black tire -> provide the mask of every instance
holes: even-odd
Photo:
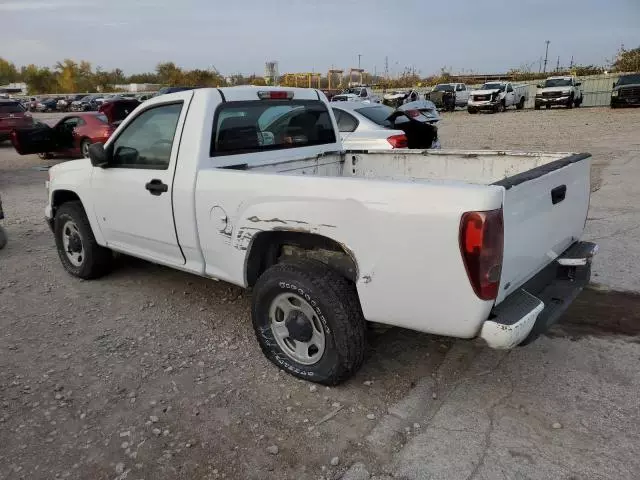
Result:
[[[542,105],[536,104],[535,103],[534,109],[536,110],[540,110],[541,106]]]
[[[581,106],[582,102],[582,98],[581,98],[574,100],[574,107],[577,108]]]
[[[363,363],[366,346],[366,323],[362,314],[355,286],[349,281],[323,264],[309,260],[299,260],[274,265],[262,274],[254,288],[252,303],[252,320],[257,339],[264,354],[274,364],[294,376],[313,382],[325,385],[336,385],[351,377]],[[321,325],[325,339],[324,351],[316,363],[308,365],[298,362],[281,348],[273,332],[269,312],[276,297],[284,293],[293,293],[307,301],[310,308],[318,314],[315,320]]]
[[[547,110],[551,109],[551,104],[546,104],[546,106],[545,106]]]
[[[89,139],[86,138],[81,141],[80,148],[81,153],[83,157],[84,158],[89,158],[89,147],[91,143]]]
[[[88,219],[80,201],[74,201],[65,203],[59,207],[55,215],[54,230],[54,235],[59,256],[64,268],[71,274],[83,279],[92,279],[100,277],[109,272],[112,264],[112,251],[97,244]],[[82,259],[79,265],[74,265],[65,250],[63,239],[63,230],[69,221],[73,222],[77,227],[83,251]]]
[[[520,110],[524,109],[525,103],[525,99],[526,98],[522,97],[521,98],[517,105],[516,104],[516,109],[519,110]]]
[[[574,104],[574,97],[575,96],[571,95],[566,106],[567,109],[572,109]]]
[[[469,114],[477,114],[478,112],[478,110],[477,109],[468,107],[467,110]]]

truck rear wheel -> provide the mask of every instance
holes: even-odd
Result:
[[[472,107],[468,107],[467,110],[469,114],[474,114],[478,113],[478,111],[477,109]]]
[[[520,110],[524,109],[525,103],[525,99],[526,98],[522,97],[521,98],[517,105],[516,104],[516,109],[519,110]]]
[[[71,274],[83,279],[93,279],[104,275],[111,269],[112,251],[97,244],[87,217],[81,202],[74,201],[62,204],[56,212],[54,226],[54,234],[58,253],[64,268]]]
[[[355,287],[352,283],[322,263],[310,260],[297,260],[274,265],[261,275],[254,289],[252,304],[252,320],[257,339],[264,354],[274,364],[294,376],[325,385],[337,385],[352,376],[360,367],[364,359],[366,344],[366,323],[363,316]]]

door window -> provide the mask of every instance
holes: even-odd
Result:
[[[168,169],[174,137],[182,108],[182,102],[150,108],[141,113],[125,128],[112,145],[113,157],[109,164],[109,167],[159,169]]]
[[[507,92],[513,92],[513,89],[511,85],[510,84],[507,88]]]

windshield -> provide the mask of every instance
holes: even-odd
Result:
[[[505,84],[503,83],[497,83],[493,82],[495,83],[486,83],[482,85],[481,90],[492,90],[497,89],[501,91],[505,91]]]
[[[545,88],[552,87],[558,87],[571,86],[573,82],[569,79],[560,78],[558,79],[549,79],[545,80],[544,85]]]
[[[4,114],[21,113],[25,111],[24,107],[19,103],[0,103],[0,114]]]
[[[360,96],[361,94],[365,94],[366,96],[366,90],[359,88],[349,88],[342,93],[344,94],[354,94]]]
[[[440,91],[444,91],[453,92],[455,89],[453,85],[447,84],[446,84],[435,85],[437,86],[433,90],[437,92]]]
[[[635,75],[631,75],[621,76],[619,79],[617,83],[618,86],[622,85],[639,84],[640,84],[640,74],[633,74]]]
[[[86,102],[90,102],[93,98],[92,96],[86,96],[82,98],[81,101]]]
[[[393,108],[383,105],[376,105],[378,106],[367,107],[356,109],[354,111],[377,124],[384,127],[391,127],[392,123],[388,120],[389,116],[393,114],[395,110]]]

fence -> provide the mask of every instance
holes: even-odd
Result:
[[[607,106],[610,104],[610,97],[612,89],[612,84],[618,80],[620,73],[614,74],[605,74],[577,77],[582,84],[583,100],[582,106],[586,107]],[[543,83],[545,80],[533,80],[529,81],[515,82],[512,83],[528,86],[528,98],[524,108],[533,108],[534,106],[536,91],[536,85]],[[482,85],[472,85],[471,88],[478,88]],[[430,91],[428,90],[417,89],[423,93]],[[382,91],[375,91],[378,95],[382,96]],[[554,75],[551,72],[550,76]]]
[[[618,80],[620,74],[604,74],[582,77],[577,78],[582,83],[583,101],[582,106],[588,107],[607,106],[610,104],[610,99],[613,83]],[[535,99],[536,89],[536,85],[544,82],[544,80],[535,80],[537,81],[515,82],[516,83],[528,85],[528,99],[525,108],[533,108]]]

